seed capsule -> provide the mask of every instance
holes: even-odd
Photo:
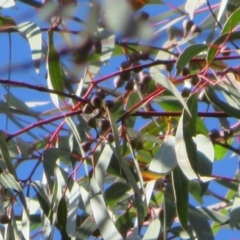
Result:
[[[92,128],[96,128],[96,121],[95,117],[91,117],[93,118],[89,118],[87,121],[87,125]]]
[[[83,108],[83,113],[86,114],[91,114],[92,113],[94,109],[92,105],[89,103],[85,104],[85,106]]]
[[[102,135],[109,129],[111,125],[109,121],[106,119],[104,119],[99,122],[99,126],[100,134],[102,134]]]
[[[99,96],[95,96],[90,99],[90,103],[91,103],[93,107],[97,108],[101,108],[102,106],[102,98]]]

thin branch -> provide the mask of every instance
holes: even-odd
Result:
[[[70,94],[55,90],[50,89],[45,87],[29,84],[22,82],[10,80],[0,79],[0,83],[8,85],[11,85],[16,86],[23,87],[35,90],[42,92],[45,92],[58,95],[58,96],[62,96],[77,100],[83,103],[88,103],[88,101],[84,99],[73,94]]]
[[[14,133],[15,134],[9,134],[7,138],[6,137],[6,141],[8,141],[13,138],[22,134],[32,129],[43,125],[48,124],[55,121],[62,119],[66,117],[77,115],[82,113],[82,110],[77,110],[72,112],[61,114],[63,115],[56,116],[52,118],[40,121],[39,121],[24,128],[19,131]]]
[[[137,111],[129,115],[132,116],[142,116],[146,117],[147,116],[152,117],[156,116],[155,117],[159,116],[166,117],[170,117],[181,116],[182,114],[183,113],[179,111],[175,112],[164,112],[148,111],[142,112],[144,111]],[[200,117],[219,118],[223,118],[230,117],[229,115],[224,112],[198,112],[198,116]]]

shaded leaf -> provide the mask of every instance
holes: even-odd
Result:
[[[184,50],[180,55],[177,60],[176,65],[177,71],[176,75],[180,74],[184,67],[189,63],[192,58],[196,56],[200,53],[206,50],[209,47],[205,44],[193,44],[195,45],[191,45],[184,49]]]
[[[176,209],[179,220],[181,224],[184,229],[187,229],[188,219],[188,181],[182,172],[179,168],[175,168],[172,173],[173,184],[173,188],[176,205]]]
[[[199,210],[191,206],[189,206],[189,221],[192,227],[196,233],[198,239],[210,240],[214,240],[214,237],[211,228],[207,219]]]
[[[118,182],[114,183],[109,187],[105,190],[105,194],[106,200],[107,205],[111,207],[114,207],[117,202],[129,189],[129,185],[125,183],[121,182]]]
[[[240,39],[240,32],[234,32],[230,33],[227,33],[222,35],[216,40],[212,43],[208,50],[207,57],[207,63],[210,65],[216,56],[219,52],[219,50],[217,46],[221,46],[222,43],[228,42],[233,40],[237,40]]]
[[[229,224],[231,228],[235,228],[239,230],[240,228],[240,198],[239,194],[236,194],[236,195],[234,199],[233,204],[231,209],[230,214]]]
[[[39,70],[41,57],[42,53],[42,36],[40,28],[34,23],[32,22],[23,22],[25,23],[18,24],[16,27],[23,37],[27,39],[30,45],[30,46],[32,53],[32,58],[34,62],[35,68],[37,73],[39,74]]]
[[[213,104],[224,112],[228,114],[230,116],[234,117],[238,119],[240,118],[240,110],[226,103],[218,98],[217,94],[216,94],[211,86],[208,86],[207,90],[206,88],[206,93],[208,98]]]
[[[48,88],[58,91],[63,91],[63,86],[62,71],[61,66],[60,59],[59,55],[54,46],[53,37],[53,30],[49,30],[48,33],[48,45],[47,60],[47,64],[48,76],[47,78]],[[55,94],[50,94],[54,104],[58,107],[59,107],[58,98],[59,97]],[[62,99],[64,98],[62,97],[61,97]]]

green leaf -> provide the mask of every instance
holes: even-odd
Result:
[[[211,228],[207,219],[198,209],[193,207],[190,204],[189,209],[189,221],[192,227],[196,233],[198,239],[214,240],[214,237]]]
[[[22,189],[20,185],[15,179],[12,175],[6,172],[4,172],[0,174],[0,181],[1,185],[5,188],[8,188],[13,189],[20,192],[22,191]]]
[[[192,115],[192,117],[191,118],[185,110],[184,111],[179,121],[176,133],[175,146],[176,155],[179,167],[180,167],[183,172],[189,180],[198,179],[198,177],[193,169],[196,168],[197,160],[197,151],[195,143],[194,143],[192,138],[196,133],[196,129],[197,107],[197,97],[194,93],[188,100],[187,103]]]
[[[47,180],[50,187],[51,188],[53,187],[53,183],[54,171],[56,164],[56,160],[61,157],[63,156],[67,156],[70,154],[66,151],[64,151],[60,149],[56,148],[47,148],[43,153],[43,165]]]
[[[47,61],[48,79],[47,77],[48,88],[51,89],[58,91],[63,91],[63,82],[62,71],[59,54],[58,53],[55,49],[53,39],[53,35],[54,31],[53,30],[49,30],[48,33],[48,44]],[[58,97],[56,94],[50,94],[51,97],[54,103],[59,108]],[[65,98],[61,97],[59,98],[63,99]]]
[[[206,59],[209,66],[212,63],[218,52],[219,51],[218,46],[221,46],[222,43],[227,43],[227,42],[240,39],[240,32],[233,32],[230,34],[228,33],[220,36],[219,38],[212,43],[208,50],[207,57],[207,59]]]
[[[195,144],[196,142],[198,159],[197,163],[196,170],[201,176],[211,176],[212,172],[212,167],[214,159],[214,148],[212,142],[206,136],[199,134],[194,138],[194,139]],[[201,183],[202,190],[202,194],[207,190],[209,183]]]
[[[32,53],[32,58],[34,62],[35,68],[37,73],[39,74],[40,60],[41,60],[42,52],[42,37],[41,30],[35,23],[31,22],[23,22],[25,23],[18,24],[16,27],[23,37],[27,39],[30,45],[30,46]]]
[[[91,196],[90,202],[92,210],[92,213],[98,228],[101,234],[101,236],[105,239],[121,240],[122,238],[109,214],[102,194],[101,193],[99,186],[96,179],[93,177],[91,180],[90,186],[90,190]]]
[[[138,139],[142,141],[146,141],[158,144],[162,144],[163,142],[163,140],[159,139],[159,138],[149,134],[146,134],[141,131],[136,131],[130,128],[127,128],[127,132],[129,136],[130,139]]]
[[[211,103],[213,103],[213,104],[224,112],[228,114],[229,116],[234,117],[238,119],[240,119],[240,110],[226,103],[218,98],[216,93],[214,92],[213,88],[209,85],[206,91],[207,96]]]
[[[5,0],[7,1],[3,1],[0,3],[0,7],[3,8],[10,8],[15,6],[15,1],[13,0]]]
[[[236,27],[237,27],[240,22],[240,8],[239,8],[233,12],[228,18],[221,31],[221,35],[222,35],[233,32]]]
[[[159,68],[155,66],[153,68],[152,66],[149,70],[151,76],[156,83],[159,84],[164,87],[172,93],[182,105],[187,112],[188,112],[190,116],[191,114],[183,98],[176,87],[175,86],[168,78],[161,73]]]
[[[209,208],[205,207],[198,207],[197,209],[203,213],[207,218],[211,220],[221,224],[226,223],[229,219],[229,217],[222,214]]]
[[[68,196],[68,209],[67,216],[66,231],[69,237],[70,236],[72,237],[76,235],[77,221],[76,223],[78,211],[81,194],[80,193],[80,189],[78,184],[74,181],[71,189],[68,190],[70,190],[70,194]],[[69,183],[68,185],[70,185]]]
[[[207,50],[208,46],[205,44],[193,44],[195,45],[191,45],[184,49],[184,50],[179,56],[176,63],[177,72],[176,75],[180,74],[184,67],[189,63],[192,58],[196,56],[200,53],[206,50]]]
[[[237,193],[234,199],[233,204],[231,209],[230,214],[229,224],[231,228],[235,228],[239,230],[240,228],[240,197],[238,193]]]
[[[66,201],[64,196],[62,196],[58,204],[57,209],[57,224],[60,229],[61,233],[62,234],[66,234],[67,215],[67,206]]]
[[[114,207],[115,205],[121,197],[123,197],[126,192],[129,191],[129,185],[125,183],[121,182],[115,182],[117,183],[113,183],[110,187],[108,187],[105,191],[106,202],[109,207]]]
[[[173,188],[174,192],[174,196],[176,204],[176,209],[179,220],[181,224],[184,229],[187,229],[188,221],[188,181],[182,172],[179,168],[175,168],[172,173]]]
[[[205,3],[205,0],[187,0],[185,5],[185,9],[188,14],[189,14],[191,20],[192,18],[193,20],[194,15],[194,11],[200,7]]]
[[[102,193],[104,193],[104,182],[105,174],[109,165],[111,158],[111,157],[113,153],[112,148],[111,149],[110,145],[105,145],[105,146],[101,154],[95,167],[95,176],[98,183],[99,188],[101,189]]]
[[[173,136],[167,136],[164,140],[159,149],[152,159],[149,166],[149,170],[162,174],[168,173],[176,167],[177,163],[177,161],[175,151],[175,137]]]
[[[150,223],[145,234],[144,235],[142,239],[145,240],[153,239],[157,239],[158,238],[161,226],[161,224],[159,218],[154,218]]]
[[[117,222],[116,220],[115,224],[118,230],[121,234],[124,239],[126,239],[126,236],[129,230],[129,229],[133,227],[133,219],[135,218],[136,214],[136,213],[131,211],[127,211],[122,214],[122,215],[118,217]]]
[[[6,165],[6,167],[8,170],[12,175],[15,179],[17,179],[17,175],[15,171],[14,167],[12,163],[12,161],[9,154],[7,144],[5,140],[6,136],[4,132],[1,131],[0,134],[0,149],[2,157],[3,158]],[[7,169],[3,168],[5,169],[1,169],[1,171],[5,171]]]
[[[78,232],[78,239],[85,240],[89,240],[93,233],[97,228],[97,226],[95,222],[94,220],[93,222],[92,216],[88,216],[77,230]]]

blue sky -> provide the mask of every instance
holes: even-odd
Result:
[[[12,56],[11,66],[14,70],[14,65],[20,65],[24,62],[29,62],[31,59],[31,53],[29,49],[29,45],[27,41],[16,33],[11,34],[11,45],[10,47],[9,36],[5,33],[1,33],[0,42],[1,49],[0,62],[0,78],[4,79],[8,78],[8,72],[5,67],[7,67],[9,63],[9,49],[12,49],[11,58]],[[34,108],[35,111],[43,111],[48,110],[54,107],[48,94],[24,89],[19,90],[18,88],[11,87],[10,92],[22,100],[28,102],[49,102],[48,104]],[[11,71],[10,79],[38,85],[46,85],[45,74],[45,67],[43,62],[40,69],[40,75],[37,74],[33,67],[25,68],[21,68],[17,71]],[[228,154],[225,159],[214,163],[213,174],[229,177],[233,177],[238,167],[238,156],[232,156]],[[34,20],[38,23],[42,22],[36,16],[37,11],[32,14],[32,8],[29,8],[24,4],[17,2],[17,9],[8,10],[4,9],[1,11],[2,15],[6,15],[13,16],[17,23]],[[216,236],[216,240],[221,240],[230,239],[235,240],[240,239],[240,233],[236,230],[222,229]],[[30,170],[34,166],[34,162],[27,165],[23,164],[19,170],[19,176],[24,178],[25,172]],[[211,183],[210,188],[222,196],[224,196],[223,192],[227,190],[215,183]],[[162,7],[161,9],[150,6],[145,9],[150,12],[151,16],[159,14],[160,11],[165,12],[166,8]],[[110,64],[110,68],[105,71],[115,71],[121,58],[114,58]],[[219,124],[216,120],[210,119],[206,121],[209,128],[219,128]],[[20,129],[9,121],[7,132],[14,133]],[[1,130],[5,130],[6,122],[6,116],[1,113],[0,117],[2,124]],[[204,203],[206,205],[214,204],[216,200],[211,197],[206,197]],[[186,1],[178,1],[165,1],[178,6]],[[0,85],[0,95],[6,94],[6,90]],[[35,176],[36,179],[41,177],[41,166]],[[82,15],[86,14],[84,8],[84,4],[82,4],[80,10]],[[47,134],[35,129],[33,133],[40,134]],[[201,23],[203,16],[195,18]],[[31,123],[36,121],[36,119],[28,118]],[[28,141],[29,136],[23,135],[22,137]],[[46,126],[49,131],[53,130],[51,126]],[[218,1],[210,1],[211,4],[220,2]],[[32,15],[30,19],[28,14]],[[143,124],[141,121],[139,125]],[[75,28],[74,24],[72,28]],[[45,33],[43,37],[46,37]],[[44,24],[40,26],[44,26]]]

